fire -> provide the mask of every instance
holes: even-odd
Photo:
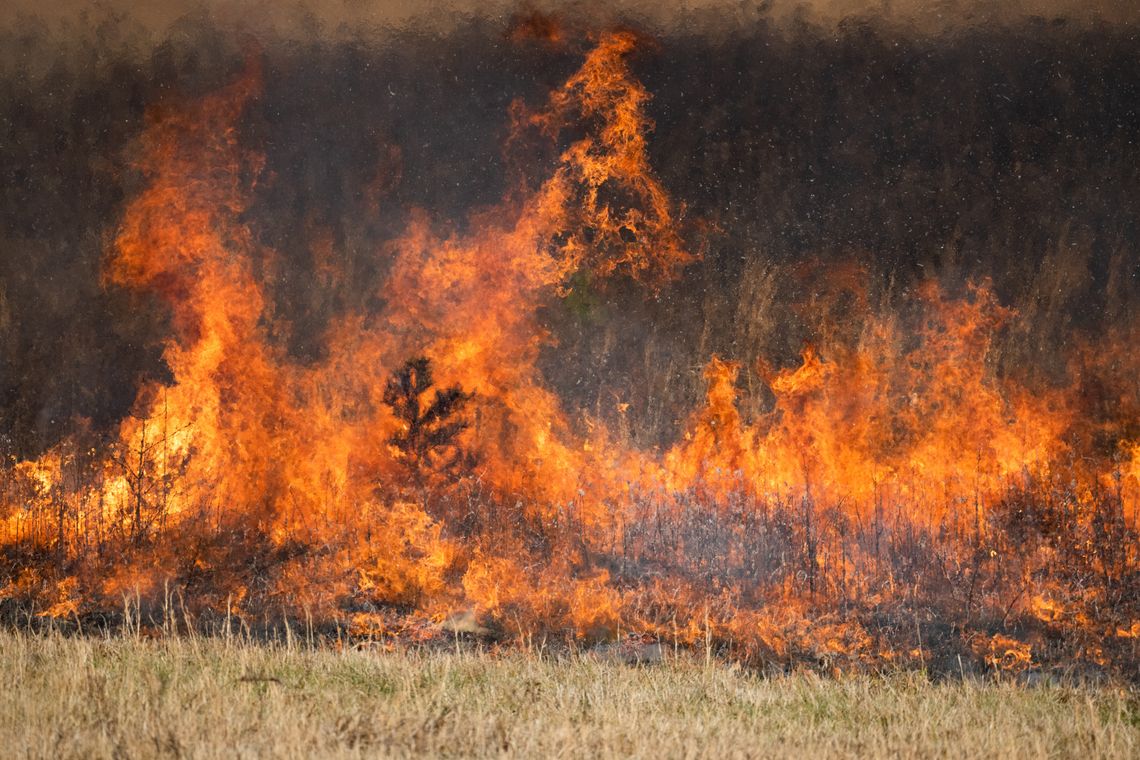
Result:
[[[928,511],[912,517],[937,521],[946,515],[934,507],[996,497],[1009,477],[1050,462],[1067,453],[1062,436],[1071,423],[1062,399],[1050,396],[1034,398],[994,377],[988,362],[994,331],[1008,315],[985,286],[976,286],[965,300],[948,301],[935,283],[926,283],[918,299],[921,326],[909,333],[919,339],[908,347],[898,325],[891,322],[869,323],[855,346],[834,345],[834,360],[825,360],[814,346],[804,347],[800,366],[764,374],[776,402],[764,420],[745,428],[734,406],[737,366],[713,358],[705,372],[709,383],[707,409],[696,418],[688,442],[670,455],[683,483],[715,466],[721,472],[740,473],[739,482],[758,494],[800,489],[816,500],[852,500],[853,507],[883,497],[922,500]]]
[[[428,626],[471,615],[468,629],[520,637],[552,633],[593,641],[630,630],[755,658],[923,662],[931,645],[931,609],[955,622],[940,645],[995,668],[1024,669],[1039,657],[1035,647],[1007,632],[975,638],[973,630],[1089,623],[1134,639],[1140,444],[1118,433],[1115,456],[1093,455],[1078,389],[1034,383],[1001,365],[996,338],[1019,318],[983,280],[957,293],[931,278],[890,306],[874,307],[859,274],[841,273],[858,313],[853,331],[820,330],[791,367],[711,356],[704,367],[705,397],[666,452],[636,447],[622,431],[569,410],[540,369],[542,352],[555,346],[541,315],[585,278],[600,290],[620,287],[651,300],[699,259],[683,228],[684,205],[672,198],[650,165],[648,93],[631,73],[638,37],[625,31],[600,35],[578,70],[536,110],[517,102],[511,109],[512,146],[535,134],[558,148],[544,178],[457,226],[415,210],[399,238],[375,253],[385,272],[374,293],[381,308],[349,310],[327,326],[321,359],[303,364],[283,348],[267,284],[278,261],[244,220],[264,161],[241,137],[240,117],[259,97],[261,77],[254,55],[243,74],[213,95],[152,107],[135,156],[145,187],[127,206],[106,259],[106,282],[160,298],[173,320],[164,355],[171,379],[146,384],[106,450],[84,452],[67,441],[38,459],[6,464],[3,492],[4,596],[64,617],[115,605],[124,594],[154,599],[173,584],[193,608],[250,617],[270,609],[348,623],[352,631],[392,631],[379,610],[395,610]],[[325,248],[313,252],[317,270],[339,283],[334,256]],[[743,386],[759,388],[765,402],[744,411]],[[542,26],[542,38],[562,40],[558,26]],[[629,404],[617,403],[623,427]]]

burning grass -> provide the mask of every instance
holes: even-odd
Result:
[[[933,683],[916,673],[831,680],[808,675],[768,676],[685,655],[651,666],[631,667],[591,655],[552,657],[535,652],[493,656],[482,652],[415,649],[383,653],[346,648],[340,651],[221,638],[138,639],[129,633],[106,639],[0,632],[0,742],[13,757],[363,757],[367,756],[678,757],[1135,757],[1140,748],[1140,703],[1135,693],[1115,688],[968,679]]]
[[[102,436],[82,427],[36,458],[9,457],[0,464],[0,614],[74,620],[84,627],[132,596],[146,625],[163,627],[165,603],[175,596],[190,630],[271,629],[279,620],[305,621],[325,639],[404,641],[444,636],[458,618],[487,640],[514,645],[551,640],[571,649],[634,636],[680,648],[701,648],[749,666],[812,667],[834,673],[902,667],[938,672],[1091,673],[1135,679],[1140,615],[1140,447],[1137,443],[1136,320],[1128,309],[1092,351],[1078,337],[1054,347],[1063,362],[1052,374],[1004,362],[1033,326],[984,278],[920,276],[902,286],[876,281],[857,263],[776,268],[753,279],[758,303],[767,281],[799,281],[806,294],[794,308],[813,336],[789,367],[700,353],[706,395],[696,408],[671,408],[678,434],[663,447],[637,443],[624,415],[637,391],[614,383],[611,414],[573,410],[541,365],[559,350],[550,315],[588,317],[593,301],[650,308],[672,283],[682,287],[717,230],[692,221],[658,179],[649,160],[649,95],[629,64],[643,38],[626,29],[588,35],[578,70],[540,102],[511,104],[507,146],[524,163],[535,140],[549,153],[492,208],[473,211],[463,224],[409,208],[400,235],[376,246],[370,296],[346,301],[324,324],[317,356],[292,355],[271,294],[279,261],[250,220],[265,160],[239,126],[264,90],[262,57],[254,51],[229,84],[200,97],[174,96],[152,106],[131,153],[138,183],[108,241],[103,283],[162,303],[170,319],[162,358],[170,376],[141,383],[132,413]],[[335,292],[351,277],[325,249],[312,252],[314,269]]]

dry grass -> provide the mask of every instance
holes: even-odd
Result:
[[[929,683],[917,674],[833,681],[807,676],[762,678],[729,666],[685,660],[638,668],[584,658],[553,660],[522,654],[495,657],[476,653],[332,651],[233,643],[217,639],[93,639],[0,632],[0,746],[5,757],[50,758],[484,756],[563,757],[924,757],[937,756],[1133,758],[1140,755],[1140,700],[1117,688],[1024,687],[1011,684]]]

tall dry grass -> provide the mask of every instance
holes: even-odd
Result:
[[[0,755],[24,758],[146,758],[493,756],[532,757],[1074,757],[1133,758],[1140,755],[1140,696],[1120,689],[964,681],[933,684],[917,674],[833,681],[810,676],[762,677],[734,667],[681,658],[639,669],[589,657],[553,659],[532,653],[498,656],[477,652],[402,651],[391,653],[264,645],[218,638],[69,637],[8,631],[0,634]]]

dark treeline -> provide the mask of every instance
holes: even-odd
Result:
[[[751,363],[763,355],[776,365],[790,363],[823,318],[794,307],[836,288],[836,277],[813,270],[814,263],[850,262],[865,272],[874,300],[898,306],[916,279],[934,276],[950,289],[987,276],[1005,302],[1034,317],[1005,355],[1011,371],[1029,359],[1053,377],[1065,373],[1060,353],[1069,337],[1133,318],[1140,167],[1140,40],[1133,28],[1035,19],[993,29],[962,28],[933,37],[866,18],[827,29],[759,21],[747,27],[708,23],[705,31],[657,30],[648,35],[632,66],[651,94],[653,166],[684,211],[688,241],[704,258],[656,299],[624,297],[621,283],[597,291],[585,277],[544,315],[559,341],[543,362],[550,381],[574,405],[607,417],[617,388],[631,404],[632,437],[645,446],[667,442],[701,390],[699,367],[713,351]],[[443,227],[463,228],[470,214],[540,180],[558,153],[535,138],[508,143],[512,101],[537,105],[578,65],[590,39],[573,24],[559,45],[510,34],[510,24],[477,19],[446,33],[423,28],[334,40],[316,36],[305,42],[238,38],[200,17],[183,21],[158,42],[124,19],[104,23],[60,46],[57,33],[29,20],[0,33],[0,193],[0,447],[25,456],[51,445],[82,416],[104,431],[128,412],[141,378],[163,376],[161,349],[168,322],[158,304],[102,284],[98,271],[125,203],[143,182],[129,164],[149,106],[211,90],[235,75],[252,55],[263,66],[263,92],[244,116],[243,142],[266,159],[245,215],[260,241],[276,255],[263,262],[278,321],[274,334],[301,363],[320,357],[324,325],[338,312],[375,308],[389,243],[400,234],[412,209],[423,209]],[[842,298],[828,305],[842,315]]]

